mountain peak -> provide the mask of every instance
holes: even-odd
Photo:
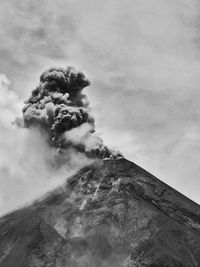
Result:
[[[68,179],[64,184],[27,207],[15,211],[5,216],[0,219],[0,267],[24,267],[28,266],[37,267],[43,266],[62,267],[66,266],[73,267],[108,267],[115,266],[120,267],[161,266],[182,266],[189,267],[200,265],[200,207],[195,203],[135,164],[122,158],[110,160],[96,160],[90,165],[83,168],[76,174]]]

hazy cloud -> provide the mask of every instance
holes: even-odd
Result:
[[[28,128],[17,127],[13,122],[16,116],[21,116],[22,103],[17,96],[16,93],[9,89],[9,80],[5,75],[1,74],[0,77],[0,89],[1,93],[0,98],[0,176],[0,214],[1,214],[33,200],[60,184],[71,175],[84,166],[92,162],[92,161],[82,154],[72,150],[69,153],[67,160],[64,165],[58,167],[54,166],[57,153],[56,148],[53,148],[48,145],[42,133],[35,128],[28,129]]]
[[[107,144],[116,147],[129,158],[155,174],[190,197],[199,202],[199,168],[198,159],[200,155],[199,140],[199,119],[200,111],[198,100],[200,96],[199,89],[200,80],[199,27],[199,4],[197,0],[147,0],[128,0],[122,1],[116,0],[98,1],[86,0],[34,1],[10,0],[1,2],[0,21],[1,25],[0,64],[0,71],[6,74],[12,81],[11,88],[23,99],[28,93],[30,88],[35,86],[38,75],[44,69],[52,65],[61,66],[72,64],[89,74],[92,85],[88,92],[96,122],[97,129]]]

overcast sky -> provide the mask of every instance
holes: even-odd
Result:
[[[86,89],[96,121],[97,132],[103,137],[106,144],[117,148],[130,160],[141,166],[168,184],[177,189],[200,204],[200,121],[200,89],[200,3],[196,0],[87,0],[1,0],[0,5],[0,73],[6,75],[10,82],[9,88],[16,93],[19,99],[24,99],[37,84],[39,75],[43,70],[51,66],[64,66],[70,64],[86,72],[91,81],[91,86]],[[4,184],[4,196],[2,204],[15,182],[10,183],[1,171],[0,184]],[[2,141],[6,138],[5,133],[1,137]],[[13,196],[17,193],[12,189]]]

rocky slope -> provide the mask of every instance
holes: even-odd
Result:
[[[158,267],[183,267],[200,266],[200,207],[190,200],[133,163],[123,159],[96,161],[91,165],[84,168],[68,180],[65,184],[29,206],[15,211],[5,216],[0,219],[0,267],[93,267],[141,267],[145,266]]]

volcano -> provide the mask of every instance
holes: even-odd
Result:
[[[61,168],[63,166],[73,166],[73,156],[80,165],[79,170],[71,178],[65,169],[66,179],[64,184],[31,204],[8,214],[0,219],[0,267],[160,267],[187,267],[200,266],[200,206],[167,185],[140,167],[124,158],[122,154],[107,147],[95,132],[95,121],[90,112],[89,102],[82,90],[91,83],[84,74],[69,65],[65,68],[51,68],[40,75],[39,85],[32,92],[23,109],[23,117],[17,120],[17,125],[30,131],[36,130],[40,132],[44,138],[50,154],[54,152],[53,157],[47,160],[47,166],[54,177],[52,170]],[[87,164],[81,164],[81,158],[87,159]],[[34,158],[34,153],[29,155]],[[82,157],[77,158],[80,153]]]
[[[30,205],[14,211],[8,214],[0,219],[0,267],[114,267],[187,267],[200,266],[200,206],[158,179],[140,167],[124,158],[102,160],[96,159],[93,163],[81,169],[78,173],[67,179],[64,184]]]

